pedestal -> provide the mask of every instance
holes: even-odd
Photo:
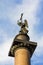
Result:
[[[18,34],[15,38],[9,52],[9,56],[16,58],[15,59],[15,63],[13,64],[18,65],[30,65],[30,60],[32,56],[37,45],[37,43],[35,42],[33,42],[29,40],[29,36],[26,34]]]

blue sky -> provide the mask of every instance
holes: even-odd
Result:
[[[0,0],[0,65],[13,65],[14,64],[13,60],[14,62],[14,58],[9,57],[8,54],[10,48],[12,44],[12,42],[16,34],[18,34],[20,29],[18,25],[17,24],[17,20],[19,19],[22,12],[24,13],[23,19],[27,19],[29,27],[28,29],[29,31],[28,35],[30,36],[30,40],[32,41],[36,41],[37,43],[37,47],[31,59],[31,65],[43,65],[43,0]]]

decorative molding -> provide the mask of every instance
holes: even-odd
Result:
[[[27,43],[18,43],[18,45],[16,45],[12,46],[11,51],[12,56],[13,55],[15,50],[18,48],[23,47],[27,48],[28,50],[29,44]]]

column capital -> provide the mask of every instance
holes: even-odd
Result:
[[[28,49],[28,50],[30,53],[30,57],[32,57],[32,53],[33,54],[35,49],[37,45],[37,43],[36,42],[28,41],[16,40],[15,40],[11,47],[9,52],[9,56],[10,56],[14,57],[15,55],[15,51],[19,48],[24,48]],[[15,44],[14,45],[14,43],[15,43]]]

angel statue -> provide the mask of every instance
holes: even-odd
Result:
[[[28,32],[27,27],[28,29],[28,24],[26,19],[25,19],[23,24],[22,19],[23,13],[22,13],[20,18],[20,22],[19,19],[17,23],[20,27],[21,25],[21,29],[20,33],[27,34]]]

